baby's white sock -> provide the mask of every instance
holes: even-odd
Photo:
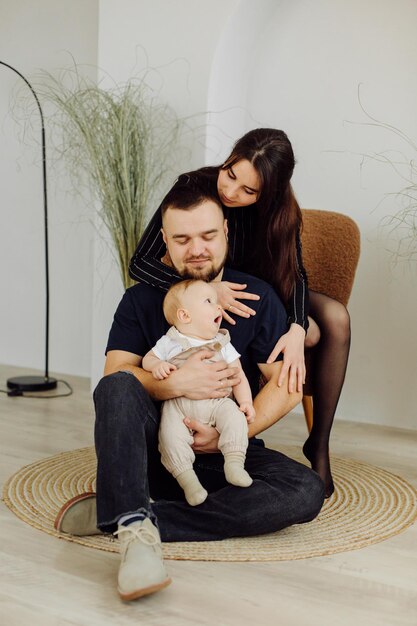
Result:
[[[183,490],[187,501],[192,507],[200,504],[206,500],[208,493],[201,484],[194,470],[190,469],[183,472],[176,477],[176,479]]]
[[[230,452],[224,454],[225,461],[224,466],[225,477],[228,482],[233,485],[243,487],[247,487],[251,485],[253,481],[249,474],[244,470],[245,452]]]

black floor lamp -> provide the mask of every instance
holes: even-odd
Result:
[[[4,62],[0,61],[0,64],[8,68],[17,74],[24,81],[31,91],[36,101],[39,111],[41,119],[42,135],[42,147],[43,181],[44,213],[44,237],[45,259],[46,293],[46,318],[45,341],[45,371],[43,376],[21,376],[7,379],[7,387],[18,392],[37,391],[44,391],[56,388],[57,384],[57,379],[49,377],[48,369],[49,341],[49,270],[48,247],[48,225],[47,202],[46,165],[46,156],[45,137],[44,118],[42,109],[37,95],[29,81],[15,68]]]

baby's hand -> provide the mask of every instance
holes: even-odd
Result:
[[[166,361],[161,361],[157,366],[153,368],[152,373],[153,377],[158,380],[162,380],[168,377],[171,371],[177,370],[176,366]]]
[[[254,421],[256,413],[253,404],[250,402],[242,402],[239,407],[241,411],[245,414],[247,421],[248,425]]]

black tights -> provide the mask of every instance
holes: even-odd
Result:
[[[334,490],[329,458],[329,439],[335,413],[345,377],[350,345],[350,317],[344,305],[329,297],[316,292],[310,291],[310,315],[317,324],[320,330],[320,340],[312,349],[312,369],[310,373],[313,387],[313,425],[312,430],[303,448],[303,452],[315,471],[320,475],[325,484],[326,497],[330,496]]]

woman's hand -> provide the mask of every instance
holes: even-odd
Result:
[[[237,299],[254,300],[259,300],[261,296],[243,291],[248,286],[245,284],[233,283],[226,281],[213,281],[210,283],[216,290],[219,304],[220,304],[223,310],[223,318],[233,326],[237,323],[230,317],[229,313],[231,313],[248,318],[252,315],[256,315],[256,311],[242,303]]]
[[[206,424],[203,424],[197,420],[193,420],[189,418],[184,418],[184,424],[193,432],[194,444],[191,446],[195,453],[214,453],[219,452],[218,448],[219,434],[215,428]]]
[[[283,352],[283,366],[278,381],[278,386],[281,387],[288,373],[288,392],[296,391],[301,392],[303,384],[305,383],[306,370],[305,366],[304,351],[305,331],[299,324],[291,324],[290,330],[281,337],[266,362],[271,363],[275,361],[278,355]]]

